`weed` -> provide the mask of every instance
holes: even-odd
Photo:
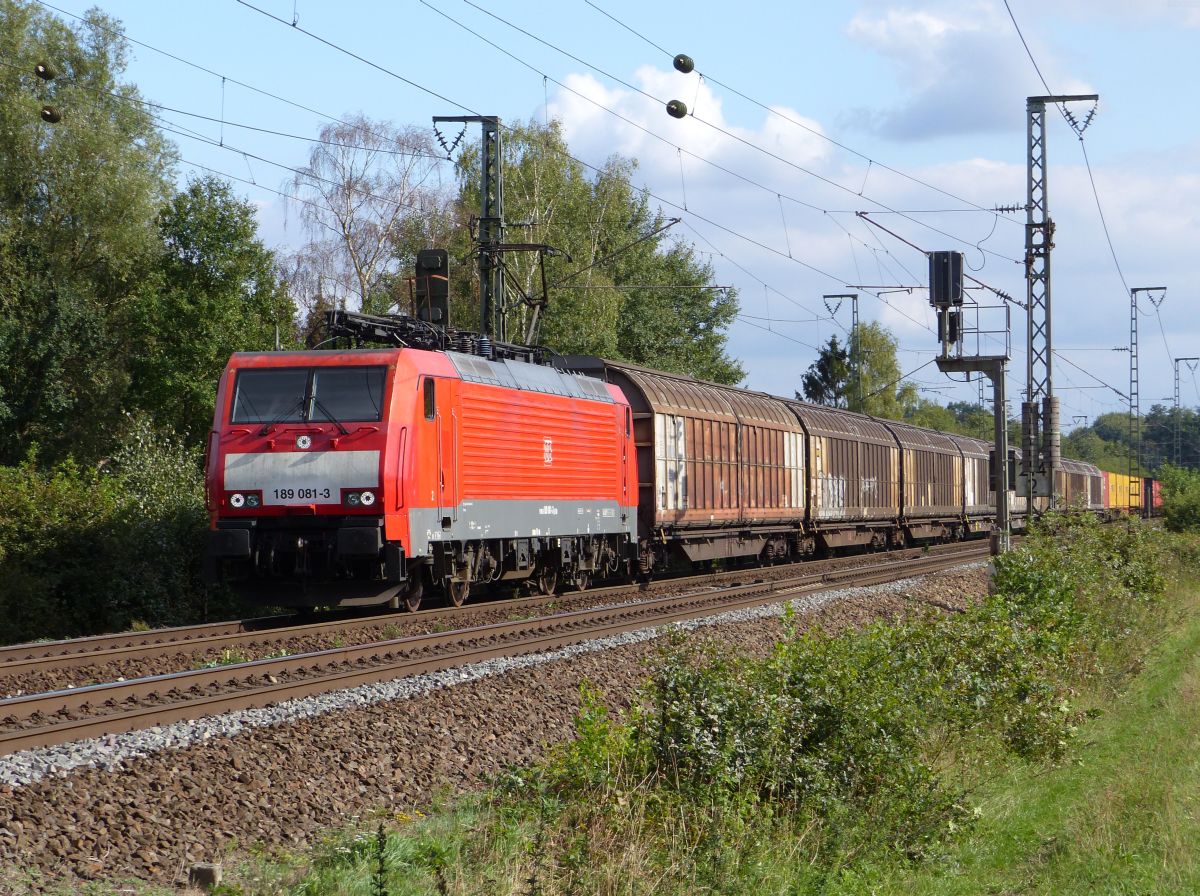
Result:
[[[387,839],[384,824],[380,822],[376,831],[374,860],[375,864],[372,881],[373,896],[388,896],[388,891],[386,878],[387,874],[387,866],[385,854]]]
[[[250,654],[236,648],[224,648],[218,657],[200,664],[195,668],[202,669],[213,668],[250,662],[254,659]]]

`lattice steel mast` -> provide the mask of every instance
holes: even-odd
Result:
[[[434,125],[444,122],[466,123],[480,123],[482,128],[481,155],[481,209],[477,239],[481,319],[480,332],[501,342],[507,342],[507,330],[503,270],[500,256],[503,233],[503,194],[501,170],[502,154],[500,122],[498,116],[433,116]]]
[[[1161,292],[1165,295],[1166,287],[1139,287],[1130,289],[1130,306],[1131,310],[1130,325],[1130,384],[1129,405],[1130,451],[1128,467],[1128,474],[1131,478],[1130,499],[1141,496],[1141,428],[1139,386],[1138,300],[1138,294],[1142,292]],[[1156,308],[1162,302],[1161,295],[1157,301],[1151,298]]]
[[[1034,496],[1046,496],[1053,503],[1054,472],[1060,464],[1060,436],[1058,398],[1053,395],[1050,255],[1053,244],[1054,225],[1048,211],[1048,194],[1045,115],[1046,105],[1098,100],[1098,95],[1057,95],[1027,97],[1028,137],[1028,179],[1026,244],[1027,310],[1027,380],[1026,399],[1022,406],[1022,475],[1025,493],[1032,510]]]
[[[1179,366],[1181,362],[1187,363],[1190,369],[1194,370],[1193,362],[1200,362],[1200,357],[1181,357],[1174,359],[1174,409],[1175,413],[1174,426],[1174,462],[1176,466],[1181,466],[1181,418],[1180,381]]]

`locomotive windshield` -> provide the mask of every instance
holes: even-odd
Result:
[[[338,422],[376,422],[381,420],[385,368],[380,366],[354,366],[348,367],[246,369],[237,371],[231,423]]]

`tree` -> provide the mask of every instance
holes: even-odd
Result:
[[[832,335],[828,344],[820,349],[817,358],[802,377],[803,398],[813,403],[834,407],[843,408],[847,407],[847,390],[850,380],[849,357],[847,349],[839,344],[837,336]]]
[[[845,349],[840,346],[835,336],[819,350],[817,359],[801,380],[805,396],[809,400],[887,419],[900,420],[919,403],[916,386],[902,381],[900,368],[896,357],[897,341],[878,321],[859,325],[851,331],[849,344]]]
[[[234,196],[228,184],[212,176],[194,180],[159,214],[160,251],[154,276],[148,279],[137,304],[132,332],[135,344],[129,365],[131,380],[126,406],[148,412],[160,427],[166,426],[192,444],[198,443],[211,424],[217,380],[232,350],[272,349],[276,336],[292,345],[294,309],[274,269],[274,255],[258,241],[254,207]]]
[[[1172,531],[1200,531],[1200,472],[1188,470],[1165,463],[1157,473],[1162,483],[1163,512],[1166,527]]]
[[[636,163],[614,156],[592,174],[571,157],[557,122],[546,126],[534,122],[502,130],[505,218],[522,224],[509,226],[506,241],[550,244],[560,253],[545,259],[550,304],[541,313],[540,342],[561,352],[601,355],[724,383],[738,382],[743,376],[742,368],[726,354],[727,330],[737,312],[736,292],[710,289],[714,273],[688,243],[667,237],[668,222],[631,183]],[[508,297],[506,319],[511,339],[519,341],[528,335],[535,304],[542,299],[541,276],[534,253],[508,253],[504,259]],[[457,223],[451,254],[454,258],[471,258],[474,248],[469,220],[480,211],[479,148],[476,143],[458,157],[459,194],[451,215]],[[479,322],[475,267],[463,265],[456,272],[451,294],[460,297],[451,315],[457,325],[475,329]]]
[[[972,402],[964,401],[957,401],[948,403],[947,408],[954,416],[956,427],[953,431],[991,441],[995,435],[994,414],[991,407],[984,407]],[[1018,422],[1014,420],[1007,421],[1011,425]],[[1015,445],[1016,443],[1010,439],[1010,444]]]
[[[395,292],[396,275],[405,270],[406,256],[413,246],[424,244],[441,219],[447,200],[437,179],[441,157],[434,153],[427,133],[414,127],[402,128],[357,114],[323,127],[310,153],[309,163],[292,180],[310,242],[291,261],[293,289],[303,289],[293,296],[306,311],[320,300],[332,300],[337,306],[377,313],[384,312],[402,297]]]
[[[897,340],[884,326],[876,321],[856,326],[850,334],[849,356],[859,362],[851,367],[848,402],[851,409],[874,416],[892,420],[902,420],[907,410],[918,402],[917,386],[902,381],[902,374],[897,357]]]
[[[914,406],[907,409],[904,418],[905,422],[918,426],[945,432],[958,432],[957,420],[952,412],[946,407],[924,398],[917,400]]]
[[[117,81],[126,63],[127,47],[114,22],[95,10],[74,30],[30,2],[0,0],[0,123],[0,424],[10,436],[0,443],[0,462],[15,462],[36,441],[47,461],[72,453],[84,459],[103,455],[120,431],[120,407],[127,384],[125,330],[132,301],[157,248],[156,213],[169,193],[174,150],[162,139],[135,88]],[[33,76],[34,66],[45,61],[57,70],[58,78],[46,84]],[[40,121],[39,108],[48,102],[63,116],[54,126]]]

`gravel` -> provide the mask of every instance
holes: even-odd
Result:
[[[136,732],[0,758],[0,859],[9,868],[35,868],[54,879],[99,879],[121,874],[158,882],[169,881],[191,862],[219,860],[234,845],[293,843],[372,809],[427,805],[437,792],[468,789],[510,764],[534,761],[548,745],[570,737],[581,682],[591,681],[614,709],[626,705],[665,627],[655,627],[536,655],[492,660],[455,669]],[[874,618],[892,618],[908,611],[914,600],[953,610],[986,589],[985,563],[976,563],[947,572],[869,588],[849,588],[794,599],[791,603],[808,624],[835,630]],[[668,627],[690,631],[706,630],[742,654],[764,654],[782,631],[783,603],[727,613]]]

